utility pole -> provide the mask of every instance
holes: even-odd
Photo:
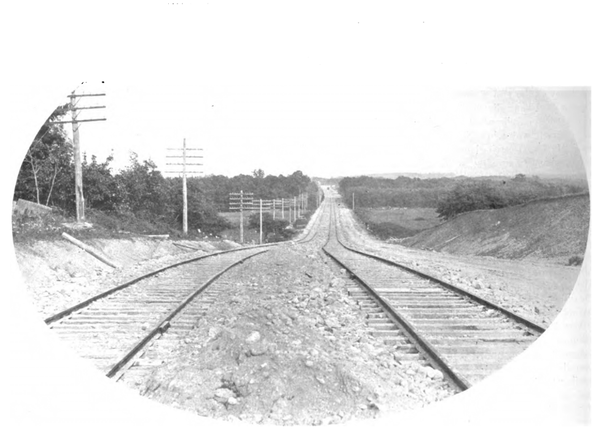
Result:
[[[202,156],[194,155],[187,155],[187,151],[203,151],[199,148],[186,148],[186,140],[184,137],[182,148],[169,148],[166,150],[177,151],[181,151],[181,155],[167,155],[166,158],[173,158],[182,159],[182,161],[173,163],[166,163],[169,165],[181,166],[181,170],[169,171],[165,171],[168,173],[176,173],[182,175],[183,210],[182,215],[182,228],[184,236],[188,234],[188,212],[187,189],[187,173],[200,174],[203,172],[197,171],[188,171],[187,166],[202,166],[202,163],[191,163],[187,162],[187,158],[202,158]]]
[[[355,208],[355,196],[353,191],[352,196],[352,209],[354,212]]]
[[[76,212],[77,223],[85,221],[85,207],[82,182],[81,152],[79,134],[79,123],[83,122],[102,121],[106,121],[106,118],[99,118],[78,120],[79,111],[89,109],[101,109],[107,106],[102,106],[77,107],[78,98],[85,97],[97,97],[104,96],[107,94],[76,94],[74,89],[71,94],[67,96],[70,100],[69,105],[69,109],[71,112],[71,121],[60,121],[50,122],[50,124],[58,124],[71,123],[73,135],[74,155],[75,177],[75,190]]]
[[[251,209],[253,205],[253,193],[244,193],[242,190],[238,193],[229,193],[229,205],[230,211],[240,211],[240,242],[242,245],[244,241],[243,224],[243,215],[244,209]]]
[[[297,199],[295,196],[293,201],[294,209],[294,223],[297,219],[298,210],[297,205]]]
[[[262,199],[260,199],[259,202],[259,217],[260,223],[259,221],[260,226],[259,239],[259,244],[262,244],[263,232],[263,222],[262,203]]]
[[[253,200],[252,205],[252,210],[256,210],[258,204],[259,216],[259,244],[262,244],[263,240],[263,206],[266,210],[270,205],[273,209],[274,207],[275,200],[266,200],[261,199],[257,200]]]

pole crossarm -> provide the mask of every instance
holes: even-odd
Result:
[[[186,171],[185,173],[188,174],[203,174],[203,172],[201,171]],[[185,172],[182,171],[164,171],[165,173],[182,174]]]
[[[104,121],[108,120],[105,118],[102,118],[98,119],[91,119],[73,120],[61,121],[49,122],[49,124],[62,124],[69,123],[71,124],[83,122],[103,121]]]
[[[74,152],[73,157],[74,161],[75,191],[76,217],[78,222],[85,220],[85,202],[83,190],[81,155],[81,151],[79,139],[79,123],[87,122],[106,121],[106,118],[78,119],[79,111],[90,109],[103,109],[107,106],[101,105],[82,107],[75,106],[80,102],[75,98],[84,97],[106,96],[106,93],[76,94],[74,89],[71,94],[67,96],[70,100],[69,107],[71,114],[71,120],[55,121],[47,122],[52,125],[61,124],[71,124],[73,132],[73,142]]]
[[[106,94],[104,93],[99,93],[97,94],[71,94],[66,97],[68,97],[72,98],[73,97],[89,97],[102,96],[106,96]]]
[[[87,107],[79,107],[75,109],[77,110],[94,109],[102,109],[107,107],[105,106],[91,106]]]

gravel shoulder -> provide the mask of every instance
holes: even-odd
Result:
[[[276,425],[322,425],[355,422],[419,408],[454,395],[454,391],[428,367],[395,361],[393,347],[369,335],[364,314],[343,288],[344,274],[323,255],[318,243],[283,245],[240,266],[224,277],[220,299],[199,318],[194,330],[161,353],[161,361],[155,368],[123,382],[149,398],[202,416],[235,422]],[[354,218],[350,210],[342,208],[342,217],[349,228],[347,239],[361,247],[442,279],[500,304],[545,326],[551,323],[569,297],[579,273],[579,268],[538,261],[519,261],[486,257],[460,256],[415,249],[379,241],[371,237]],[[119,269],[112,269],[66,242],[43,242],[17,246],[15,253],[28,290],[39,312],[45,317],[115,285],[177,261],[237,246],[232,243],[194,243],[198,250],[177,246],[168,241],[148,240],[132,243],[97,240],[93,245],[124,265]]]
[[[218,251],[239,247],[236,243],[221,241],[215,242],[195,241],[175,242],[167,240],[140,238],[122,240],[108,239],[86,240],[86,244],[93,247],[121,266],[117,268],[112,268],[67,241],[40,241],[28,244],[15,244],[15,255],[26,288],[38,312],[45,318],[101,292],[152,271],[184,259],[189,259]],[[180,243],[184,243],[188,247],[182,247]]]
[[[396,244],[386,243],[371,237],[348,209],[341,208],[342,216],[349,227],[348,239],[354,244],[415,269],[436,277],[495,302],[544,326],[548,326],[556,317],[569,297],[580,273],[580,268],[562,265],[542,260],[514,260],[476,256],[462,256],[439,252],[435,252],[411,248]]]
[[[314,244],[282,246],[243,265],[227,275],[218,300],[199,320],[196,328],[167,353],[169,358],[163,364],[127,383],[152,399],[206,416],[225,420],[274,425],[326,425],[378,417],[386,414],[419,408],[452,395],[454,391],[430,368],[414,363],[402,363],[394,360],[394,348],[369,334],[365,314],[343,288],[344,273],[325,257]]]

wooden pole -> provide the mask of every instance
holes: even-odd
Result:
[[[98,259],[104,263],[114,268],[119,268],[119,266],[103,256],[97,251],[92,247],[87,245],[67,234],[63,232],[62,237],[79,247],[85,251]]]
[[[184,137],[183,142],[183,179],[182,183],[183,191],[183,212],[182,216],[183,220],[183,234],[186,235],[188,234],[188,212],[187,189],[187,185],[186,162],[186,141]]]
[[[72,119],[73,142],[74,148],[75,181],[76,219],[77,217],[77,222],[81,222],[85,220],[85,210],[82,183],[82,175],[81,156],[79,134],[79,125],[77,121],[77,115],[78,115],[75,104],[75,91],[70,96],[70,107]]]
[[[262,199],[260,199],[259,202],[259,215],[260,225],[259,240],[259,244],[262,244],[263,232],[263,223],[262,204]]]
[[[243,244],[244,240],[243,229],[243,210],[244,202],[243,195],[243,191],[240,191],[240,244]]]

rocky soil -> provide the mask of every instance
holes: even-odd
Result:
[[[346,237],[350,242],[376,254],[389,258],[407,266],[441,279],[501,305],[543,326],[548,326],[562,309],[569,297],[580,274],[580,268],[567,266],[543,259],[514,260],[497,258],[488,256],[464,256],[441,252],[416,249],[389,242],[382,242],[371,237],[348,209],[341,209],[342,218],[348,228]]]
[[[284,246],[256,258],[227,275],[226,286],[215,303],[198,322],[196,330],[189,333],[175,348],[161,354],[165,362],[143,374],[137,373],[134,380],[124,378],[125,382],[150,398],[209,417],[253,423],[281,425],[324,425],[376,417],[389,413],[418,408],[454,394],[438,370],[412,362],[402,363],[394,359],[394,347],[368,334],[366,315],[344,289],[345,272],[341,271],[323,255],[315,244]]]
[[[119,266],[119,268],[112,268],[76,246],[65,240],[15,244],[15,255],[26,287],[36,308],[42,316],[47,317],[92,296],[150,271],[155,270],[186,258],[191,258],[218,251],[239,247],[238,244],[228,241],[178,241],[144,238],[106,239],[86,240],[85,244],[93,247]]]
[[[561,197],[536,200],[520,205],[500,209],[475,211],[463,214],[447,222],[399,242],[404,245],[415,248],[440,251],[463,256],[488,256],[507,259],[528,260],[544,259],[546,261],[566,265],[572,258],[583,258],[585,253],[590,221],[590,194],[579,194]]]
[[[368,334],[364,313],[344,290],[344,274],[318,251],[321,244],[284,245],[241,266],[224,277],[224,287],[217,302],[200,317],[195,329],[166,351],[158,366],[123,382],[147,397],[204,416],[247,423],[285,425],[320,425],[362,420],[420,407],[448,397],[454,393],[433,369],[412,363],[402,363],[395,360],[393,347]],[[105,289],[178,260],[236,246],[229,242],[175,244],[164,239],[86,241],[123,266],[118,269],[110,268],[66,241],[16,245],[16,256],[28,290],[42,316],[46,317]],[[485,297],[546,326],[557,316],[573,288],[580,269],[539,260],[526,262],[486,257],[467,257],[416,249],[378,241],[370,237],[347,209],[342,209],[342,217],[349,228],[347,239],[362,247],[438,277]]]

